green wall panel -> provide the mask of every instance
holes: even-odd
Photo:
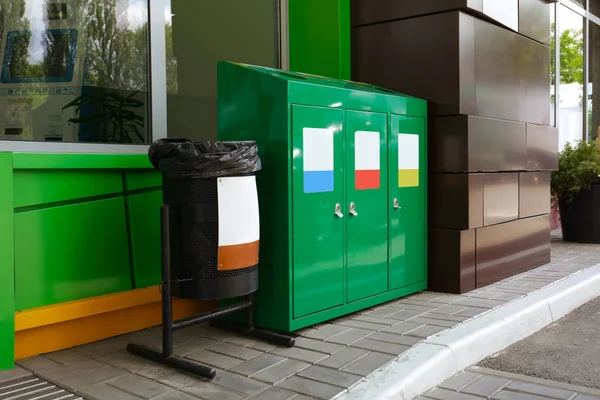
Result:
[[[16,213],[14,224],[16,310],[22,310],[132,289],[124,197],[115,198],[65,206]]]
[[[160,262],[161,258],[160,241],[160,207],[162,203],[162,191],[158,190],[152,192],[132,195],[127,197],[127,208],[129,216],[129,225],[131,246],[132,264],[135,288],[143,288],[159,284],[161,279]]]
[[[350,65],[351,61],[350,52],[350,0],[289,0],[289,34],[290,70],[295,71],[309,73],[333,78],[350,79],[351,75]]]
[[[90,154],[68,153],[24,153],[14,153],[14,157],[13,164],[15,169],[117,169],[140,168],[152,168],[148,158],[147,154]]]
[[[13,213],[13,200],[12,157],[12,153],[0,153],[0,266],[0,369],[11,369],[14,365],[14,311],[15,313],[14,268]]]
[[[126,190],[136,190],[150,188],[161,187],[162,183],[162,176],[158,171],[154,170],[126,170],[125,173],[125,186]]]
[[[16,170],[14,174],[14,207],[16,208],[77,199],[119,193],[123,191],[122,173],[118,170],[54,170],[28,169],[26,170]]]

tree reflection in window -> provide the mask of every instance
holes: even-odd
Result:
[[[31,39],[31,32],[27,31],[23,31],[23,32],[14,38],[14,39],[9,66],[10,66],[10,77],[25,78],[30,76],[31,72],[29,68],[30,66],[27,59],[29,46]]]
[[[85,84],[99,87],[125,90],[142,91],[147,91],[147,53],[148,31],[146,22],[132,29],[127,21],[123,21],[116,13],[116,0],[87,0],[86,22],[88,42],[86,67],[87,75]]]
[[[66,75],[69,61],[70,45],[70,34],[67,32],[55,34],[47,32],[43,37],[44,59],[42,63],[42,70],[43,76],[51,78],[61,77]]]
[[[14,44],[11,56],[13,60],[10,64],[9,76],[29,77],[29,72],[28,70],[29,64],[27,60],[28,50],[31,38],[30,25],[29,19],[25,18],[25,0],[0,0],[0,41],[5,37],[7,28],[8,16],[12,16],[17,15],[19,18],[10,21],[10,30],[23,30],[24,34],[16,38]],[[3,44],[0,42],[0,47]]]
[[[140,144],[149,142],[148,131],[146,127],[148,79],[147,53],[148,43],[147,21],[132,28],[127,19],[117,13],[117,0],[82,0],[81,19],[86,29],[87,41],[82,93],[80,97],[66,105],[64,109],[75,108],[76,116],[69,121],[79,125],[79,140],[89,142],[103,142]]]

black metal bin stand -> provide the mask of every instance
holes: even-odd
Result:
[[[240,325],[222,321],[218,325],[223,328],[234,330],[240,333],[276,344],[291,347],[295,345],[295,339],[291,336],[255,328],[253,323],[254,319],[253,310],[253,293],[246,295],[245,300],[239,303],[176,321],[172,317],[172,289],[171,268],[170,205],[162,205],[160,214],[161,226],[161,246],[162,254],[161,258],[162,280],[161,286],[162,300],[162,353],[144,346],[132,343],[128,344],[126,349],[129,353],[190,373],[206,378],[211,379],[217,374],[215,369],[173,354],[173,331],[191,326],[200,323],[214,320],[244,310],[246,314],[246,325]]]
[[[193,142],[183,139],[160,139],[150,147],[149,158],[154,167],[163,173],[163,204],[160,211],[161,230],[162,308],[162,351],[158,351],[136,344],[127,344],[127,352],[197,375],[211,379],[216,375],[216,370],[191,360],[174,355],[173,342],[173,331],[204,322],[213,321],[241,311],[246,313],[245,326],[222,321],[218,326],[279,345],[291,347],[296,342],[292,336],[261,330],[254,327],[253,296],[258,287],[258,203],[244,199],[247,209],[240,209],[240,205],[226,200],[256,196],[254,173],[262,168],[256,143],[251,141],[241,142]],[[242,302],[173,322],[172,307],[172,298],[210,300],[233,298],[245,298]],[[237,242],[231,238],[236,236],[243,228],[247,228],[250,236],[250,241]],[[221,248],[220,233],[229,238]],[[221,198],[219,188],[223,189],[225,194]],[[226,219],[234,214],[234,219]]]

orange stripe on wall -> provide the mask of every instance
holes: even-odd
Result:
[[[148,288],[132,290],[68,302],[21,311],[15,314],[15,330],[20,331],[82,318],[94,315],[107,313],[161,301],[161,294],[158,286],[153,286]]]
[[[36,355],[68,348],[140,330],[161,324],[161,303],[151,293],[159,289],[154,287],[61,304],[15,313],[15,321],[18,328],[15,334],[15,359],[22,359]],[[174,320],[181,319],[214,309],[216,303],[173,299],[173,312]],[[112,297],[114,302],[118,304],[121,300],[130,301],[125,307],[111,308],[107,297]],[[106,307],[104,312],[99,311],[101,306]],[[90,314],[81,313],[82,309]],[[153,297],[153,301],[147,302]]]
[[[223,246],[219,246],[218,257],[218,270],[223,271],[247,268],[258,264],[259,241],[237,245]]]

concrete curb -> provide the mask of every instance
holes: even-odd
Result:
[[[459,372],[527,337],[556,321],[580,306],[600,295],[600,264],[597,264],[520,299],[513,301],[426,340],[418,344],[401,355],[398,360],[372,375],[347,393],[339,397],[338,400],[379,399],[409,400],[435,387]]]

